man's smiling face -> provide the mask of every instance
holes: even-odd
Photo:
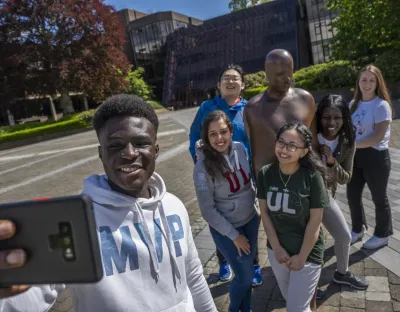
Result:
[[[128,116],[117,116],[109,119],[99,133],[99,154],[106,174],[107,174],[110,185],[113,190],[135,197],[146,197],[148,181],[154,172],[155,168],[155,161],[158,156],[159,148],[156,143],[157,139],[157,132],[155,127],[148,119]]]

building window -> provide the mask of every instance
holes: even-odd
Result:
[[[321,23],[316,23],[314,24],[315,30],[315,32],[316,36],[321,35]]]

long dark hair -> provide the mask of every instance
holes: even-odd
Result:
[[[233,132],[233,128],[232,123],[229,117],[221,110],[217,110],[210,113],[203,122],[201,134],[201,140],[202,142],[200,147],[203,151],[204,155],[204,160],[205,168],[207,172],[210,176],[215,177],[218,173],[223,174],[228,168],[226,161],[224,156],[213,148],[211,147],[208,136],[209,126],[212,122],[218,121],[222,119],[227,125],[231,133]]]
[[[357,79],[356,84],[354,96],[354,101],[352,106],[350,110],[352,115],[357,109],[362,98],[362,93],[360,89],[359,83],[361,74],[368,71],[374,74],[377,80],[377,86],[375,92],[378,97],[388,102],[392,110],[392,117],[394,117],[395,111],[384,79],[382,73],[379,68],[373,65],[368,65],[360,71]]]
[[[326,188],[332,192],[335,185],[329,175],[326,167],[321,161],[317,155],[312,149],[312,134],[310,130],[301,122],[290,122],[281,127],[277,134],[277,141],[283,133],[289,130],[296,130],[300,134],[304,144],[304,147],[309,149],[309,151],[304,157],[300,158],[299,162],[300,166],[311,170],[312,171],[320,173],[325,183]]]
[[[329,107],[337,107],[341,111],[343,119],[343,125],[339,132],[339,135],[343,134],[348,141],[351,146],[354,145],[356,136],[356,129],[352,122],[350,110],[346,102],[341,95],[327,95],[319,102],[316,114],[317,132],[322,134],[323,128],[321,122],[323,115],[325,109]]]

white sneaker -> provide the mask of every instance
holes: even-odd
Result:
[[[359,233],[353,232],[351,232],[351,244],[353,244],[359,241],[363,238],[364,234],[364,231],[363,231]]]
[[[371,238],[364,243],[362,247],[366,249],[375,249],[388,245],[389,237],[379,238],[381,237],[372,236]]]

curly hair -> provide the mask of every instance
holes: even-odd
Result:
[[[93,118],[93,126],[98,136],[101,129],[102,129],[108,120],[116,116],[129,116],[133,117],[144,118],[150,121],[158,132],[159,123],[157,115],[155,112],[153,107],[143,99],[135,95],[121,94],[117,94],[119,95],[112,96],[106,99],[97,109]]]

